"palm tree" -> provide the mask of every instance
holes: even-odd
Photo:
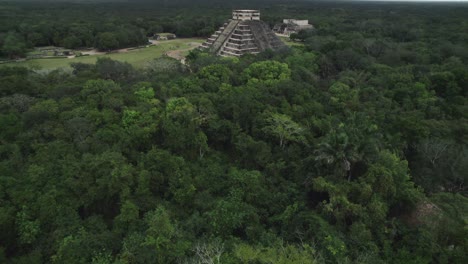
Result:
[[[351,179],[351,168],[354,163],[359,160],[359,156],[357,150],[355,146],[349,142],[349,138],[347,134],[343,132],[337,132],[336,130],[332,130],[325,138],[324,142],[320,143],[315,151],[315,160],[323,162],[334,167],[336,172],[342,176],[346,175],[349,182]]]
[[[347,119],[346,124],[340,123],[336,129],[332,129],[323,139],[321,143],[318,144],[318,148],[314,152],[316,161],[320,161],[328,165],[334,166],[336,174],[343,176],[347,176],[348,181],[350,181],[352,177],[351,173],[353,167],[357,162],[373,158],[373,154],[377,153],[379,146],[378,139],[380,135],[376,126],[366,117],[357,113],[354,113]]]

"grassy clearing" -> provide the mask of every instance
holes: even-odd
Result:
[[[201,43],[205,40],[201,39],[190,38],[186,39],[179,39],[163,41],[159,42],[159,44],[146,48],[131,50],[127,52],[117,53],[113,53],[102,55],[85,56],[74,58],[57,58],[35,59],[19,62],[14,62],[1,64],[0,66],[22,66],[36,69],[51,70],[60,68],[65,69],[70,69],[70,63],[78,62],[85,63],[96,63],[97,58],[106,57],[116,60],[129,63],[138,68],[144,67],[149,62],[156,58],[160,57],[167,52],[173,50],[186,50],[194,47],[192,43]],[[188,51],[183,53],[187,55]]]
[[[291,46],[303,46],[304,44],[300,42],[295,42],[289,39],[289,37],[279,36],[278,36],[286,45]]]

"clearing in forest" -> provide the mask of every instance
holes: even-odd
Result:
[[[17,62],[5,63],[0,65],[1,66],[21,66],[43,70],[52,70],[60,68],[70,69],[70,63],[78,62],[85,63],[96,63],[97,58],[108,57],[111,59],[129,63],[138,68],[144,67],[149,62],[164,55],[168,55],[169,56],[175,53],[179,58],[181,54],[185,55],[190,50],[195,48],[204,41],[203,39],[191,38],[185,39],[177,39],[158,42],[156,45],[152,45],[144,48],[126,50],[125,52],[119,52],[86,56],[71,58],[55,58],[33,59]]]

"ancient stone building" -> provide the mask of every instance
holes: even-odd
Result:
[[[302,30],[309,30],[314,29],[313,25],[309,24],[308,20],[285,19],[284,20],[283,18],[283,23],[276,24],[273,29],[274,32],[280,34],[289,36],[293,33],[297,33]]]
[[[221,27],[209,38],[202,44],[201,48],[222,56],[240,56],[247,53],[251,53],[255,54],[268,49],[277,50],[285,47],[285,44],[274,34],[266,23],[260,20],[260,12],[257,10],[234,10],[232,14],[232,18]]]

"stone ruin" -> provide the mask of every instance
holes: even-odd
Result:
[[[287,19],[283,19],[283,23],[276,24],[273,29],[274,32],[278,34],[289,36],[293,33],[297,33],[302,30],[313,30],[314,26],[310,24],[308,20]]]
[[[248,53],[255,54],[269,49],[274,50],[278,50],[286,47],[284,43],[280,40],[270,28],[268,24],[260,20],[260,12],[257,10],[234,10],[232,13],[232,18],[222,26],[209,38],[199,47],[202,49],[207,50],[212,53],[223,56],[240,56]]]

